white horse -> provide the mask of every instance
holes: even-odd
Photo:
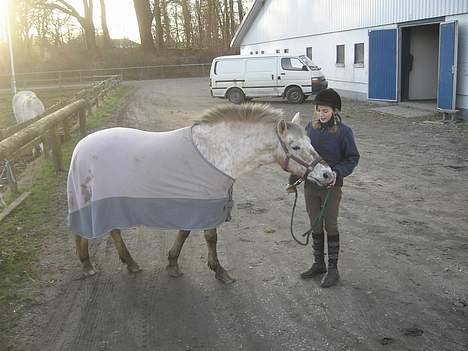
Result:
[[[232,185],[235,179],[245,173],[266,164],[277,163],[286,171],[324,186],[328,185],[333,178],[331,168],[324,163],[312,146],[304,128],[299,125],[299,113],[294,117],[291,123],[285,121],[282,112],[267,105],[246,104],[242,105],[222,105],[205,113],[193,126],[165,133],[155,133],[123,128],[112,128],[91,134],[80,141],[74,151],[67,181],[70,227],[76,234],[76,248],[86,276],[97,273],[89,259],[88,240],[98,238],[110,232],[122,262],[126,263],[129,272],[137,272],[141,270],[130,254],[122,239],[120,230],[137,225],[179,229],[178,235],[168,255],[169,263],[166,269],[170,276],[177,277],[182,275],[178,265],[178,259],[183,245],[191,230],[202,229],[208,246],[208,267],[216,273],[215,277],[226,284],[234,281],[219,263],[216,250],[217,238],[216,227],[229,218]],[[181,151],[183,147],[188,147],[187,156]]]
[[[22,123],[29,120],[34,118],[44,113],[45,111],[44,105],[34,92],[30,91],[20,91],[15,94],[12,101],[13,110],[17,123]]]

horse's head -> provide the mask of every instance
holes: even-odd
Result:
[[[276,128],[277,134],[279,140],[277,149],[275,153],[277,160],[283,168],[287,172],[316,183],[321,186],[325,186],[329,184],[333,178],[331,169],[322,159],[312,146],[309,138],[306,133],[305,129],[300,124],[300,117],[298,112],[290,123],[283,120],[278,121]]]

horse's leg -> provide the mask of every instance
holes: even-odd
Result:
[[[187,230],[180,230],[177,235],[176,239],[172,247],[169,251],[168,256],[169,263],[166,268],[168,275],[172,277],[179,277],[183,275],[179,268],[178,264],[178,260],[181,250],[186,239],[191,232]]]
[[[204,231],[204,235],[207,243],[208,249],[208,264],[209,268],[215,272],[215,277],[219,280],[226,284],[232,284],[236,279],[231,278],[225,270],[221,265],[218,259],[216,245],[217,247],[217,233],[216,229],[210,229]]]
[[[110,234],[111,234],[114,244],[118,252],[120,259],[123,263],[127,264],[127,268],[130,273],[136,273],[142,271],[138,265],[134,260],[130,254],[121,236],[121,233],[119,229],[113,229]]]
[[[88,244],[88,240],[84,239],[77,235],[75,235],[76,251],[79,258],[82,264],[83,271],[86,277],[87,276],[91,276],[96,274],[96,272],[93,266],[90,261],[89,257]]]

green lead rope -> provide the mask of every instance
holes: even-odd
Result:
[[[319,215],[316,217],[311,226],[310,229],[305,232],[300,236],[305,237],[306,241],[302,242],[298,240],[294,233],[293,228],[294,217],[297,201],[298,195],[297,190],[298,189],[294,188],[295,192],[295,197],[293,206],[292,211],[290,223],[290,232],[293,238],[298,244],[303,246],[307,246],[309,242],[310,236],[312,233],[313,229],[318,222],[322,219],[323,219],[324,214],[330,194],[331,190],[332,189],[328,189],[325,198],[321,207]]]

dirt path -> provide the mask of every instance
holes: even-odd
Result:
[[[94,277],[81,279],[79,263],[73,252],[73,241],[65,229],[65,207],[58,216],[64,225],[64,237],[49,245],[41,265],[44,275],[38,295],[39,305],[28,315],[18,333],[18,350],[247,350],[251,351],[284,350],[414,350],[455,351],[468,350],[468,224],[467,220],[468,144],[466,127],[423,123],[426,118],[401,118],[369,111],[371,104],[344,102],[344,121],[353,127],[361,154],[361,162],[355,173],[346,182],[340,222],[342,246],[340,261],[342,282],[332,289],[320,289],[318,281],[301,281],[297,275],[311,263],[311,249],[299,247],[291,240],[288,230],[290,210],[293,198],[283,191],[288,176],[278,167],[265,167],[239,179],[235,186],[233,220],[220,228],[219,259],[237,282],[230,286],[221,286],[207,266],[207,250],[202,234],[194,231],[187,241],[180,259],[180,265],[185,274],[181,279],[168,278],[164,271],[167,253],[175,237],[174,232],[143,228],[127,231],[124,236],[130,251],[144,270],[140,275],[129,275],[120,263],[109,239],[92,244],[92,257],[100,272]],[[223,102],[209,98],[206,79],[176,79],[127,83],[134,88],[126,106],[115,118],[113,124],[156,131],[167,130],[191,124],[203,109]],[[278,101],[274,105],[285,110],[291,118],[296,110],[308,117],[313,105],[309,102],[295,107]],[[308,229],[301,198],[296,222],[297,230]]]

